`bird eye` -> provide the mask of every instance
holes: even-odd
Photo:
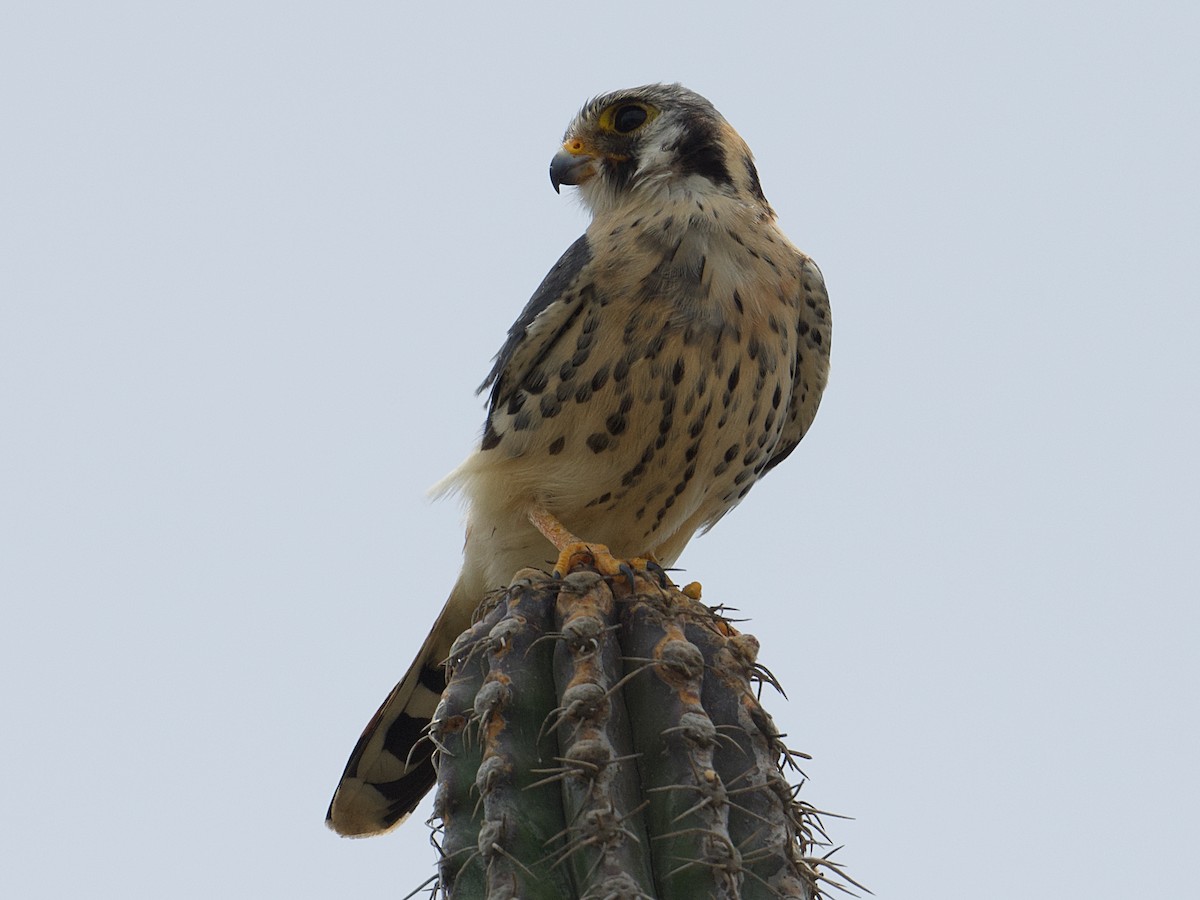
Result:
[[[648,114],[644,107],[637,105],[630,104],[619,107],[615,112],[612,119],[614,131],[621,134],[629,134],[638,128],[647,120]]]

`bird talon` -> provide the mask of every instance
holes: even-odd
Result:
[[[627,560],[615,557],[605,545],[576,542],[563,547],[553,571],[556,578],[564,577],[579,565],[585,565],[593,568],[604,577],[615,580],[619,578],[627,583],[631,592],[636,593],[636,582],[639,574],[654,573],[660,582],[664,579],[665,573],[656,561],[640,557]]]
[[[579,565],[593,566],[600,574],[612,577],[621,573],[619,561],[603,545],[574,542],[562,548],[554,568],[555,575],[561,578],[568,574]]]
[[[665,589],[669,588],[671,583],[666,571],[655,559],[650,558],[646,560],[645,567],[646,571],[655,575],[658,579],[660,588]]]
[[[636,574],[632,566],[627,561],[621,561],[619,566],[620,572],[626,576],[628,580],[629,586],[631,592],[636,592]]]

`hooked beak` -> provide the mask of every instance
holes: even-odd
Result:
[[[552,159],[550,166],[550,179],[556,192],[560,192],[561,185],[579,185],[596,174],[595,157],[589,153],[583,143],[576,138],[565,142],[563,147]]]

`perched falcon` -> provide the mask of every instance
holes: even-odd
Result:
[[[387,831],[404,820],[435,781],[430,742],[422,739],[446,682],[442,663],[486,591],[505,585],[521,567],[542,567],[578,535],[597,559],[646,557],[671,566],[695,532],[709,528],[741,500],[757,481],[793,451],[813,421],[827,378],[831,327],[828,300],[821,273],[778,229],[747,145],[708,101],[679,85],[650,85],[600,96],[582,107],[549,167],[553,186],[576,185],[593,216],[590,226],[554,266],[513,325],[481,390],[490,388],[487,417],[479,447],[440,487],[464,493],[468,509],[463,568],[447,602],[412,666],[372,718],[353,751],[328,811],[327,823],[341,835],[360,836]]]

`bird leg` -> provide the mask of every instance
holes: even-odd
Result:
[[[528,513],[529,520],[560,552],[554,568],[554,574],[560,577],[564,576],[580,563],[593,566],[600,574],[610,577],[625,576],[634,590],[635,570],[659,572],[660,580],[666,576],[661,567],[649,557],[639,557],[627,561],[615,557],[606,545],[584,541],[570,532],[557,517],[540,505],[534,505]]]

